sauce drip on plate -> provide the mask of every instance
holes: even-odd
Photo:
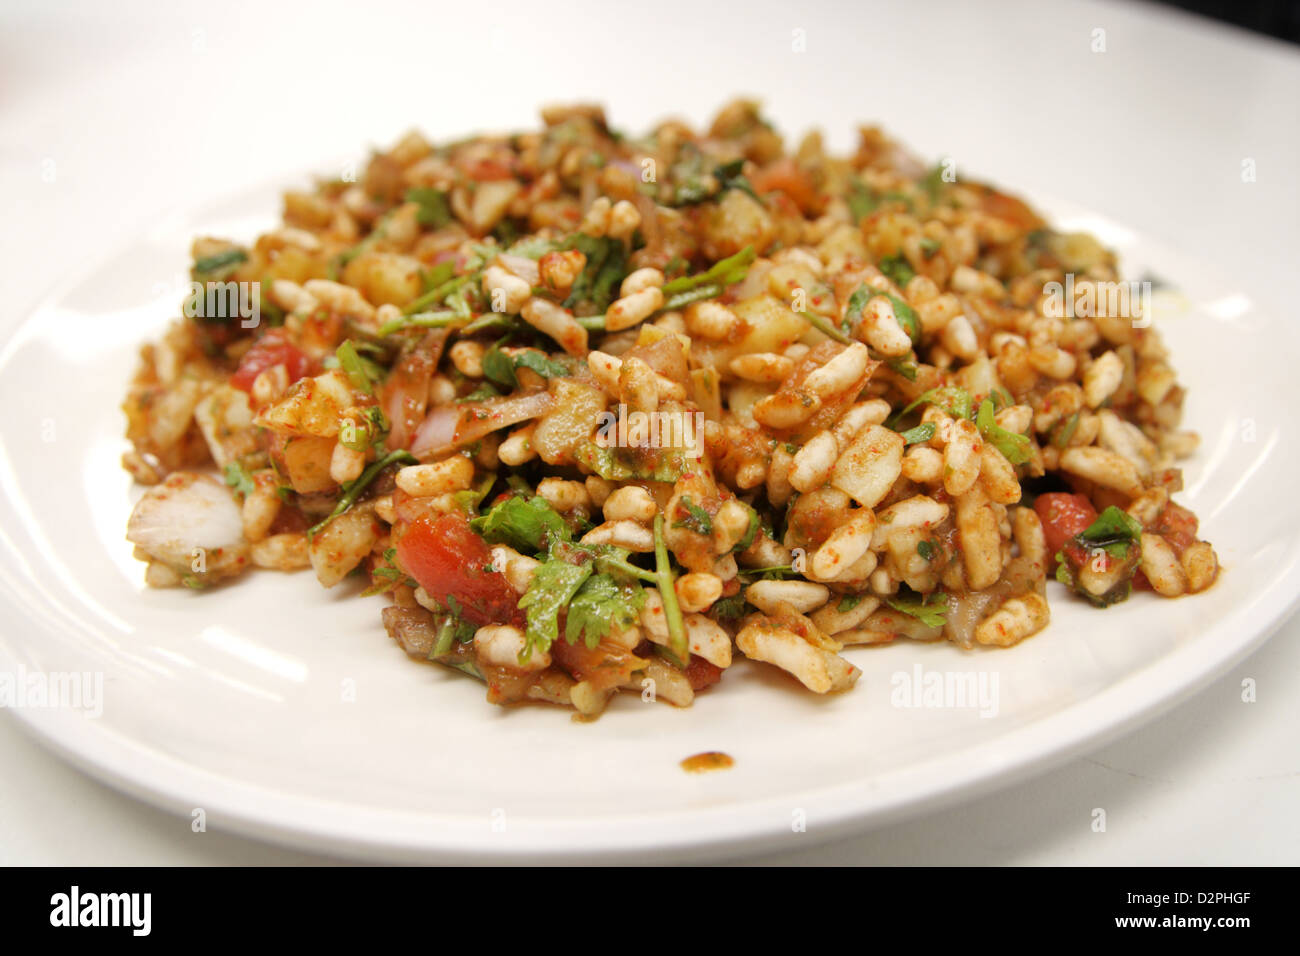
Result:
[[[681,761],[680,765],[686,771],[692,773],[701,773],[710,771],[728,769],[734,765],[734,758],[722,752],[710,751],[696,754]]]

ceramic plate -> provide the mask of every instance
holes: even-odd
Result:
[[[1053,620],[1049,629],[1014,649],[976,652],[907,643],[845,651],[865,673],[853,692],[824,700],[804,692],[780,671],[742,663],[690,709],[678,710],[625,694],[595,723],[576,723],[560,708],[492,708],[477,681],[408,660],[380,626],[382,599],[320,589],[311,574],[259,573],[213,593],[147,590],[122,533],[137,491],[121,468],[123,418],[118,407],[141,343],[158,335],[183,298],[188,240],[199,233],[249,238],[270,225],[264,214],[278,208],[278,189],[268,188],[160,226],[57,294],[7,335],[0,359],[0,535],[0,674],[102,674],[102,712],[28,705],[13,710],[41,739],[89,771],[155,804],[220,827],[321,851],[392,860],[448,861],[714,858],[778,845],[796,831],[817,840],[1001,786],[1100,743],[1194,691],[1266,637],[1290,609],[1299,585],[1300,499],[1291,492],[1297,472],[1292,326],[1210,271],[1085,211],[1037,197],[1038,203],[1061,227],[1089,229],[1119,250],[1129,277],[1151,272],[1180,290],[1159,292],[1156,317],[1189,394],[1185,422],[1203,436],[1180,500],[1196,511],[1225,568],[1219,582],[1204,595],[1169,602],[1142,594],[1113,609],[1094,611],[1049,584]],[[986,698],[975,706],[907,706],[901,691],[922,679],[967,673]],[[729,770],[690,775],[679,762],[702,751],[723,751],[735,759]]]

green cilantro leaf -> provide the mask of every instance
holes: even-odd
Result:
[[[510,355],[496,345],[484,353],[483,364],[484,375],[492,381],[509,388],[515,388],[518,384],[516,369],[526,368],[547,379],[564,376],[570,374],[569,366],[560,361],[552,359],[539,349],[525,349]]]
[[[483,478],[477,486],[468,489],[453,493],[453,498],[459,508],[467,513],[472,515],[476,514],[479,507],[497,480],[495,475],[489,474]]]
[[[981,403],[976,419],[976,424],[980,432],[986,440],[996,447],[1011,464],[1016,465],[1023,464],[1029,460],[1031,443],[1027,436],[1010,431],[996,424],[992,399],[987,398]]]
[[[546,550],[552,541],[569,541],[573,532],[563,517],[542,498],[513,495],[492,506],[486,514],[470,521],[471,528],[489,543],[506,544],[522,552],[538,552]]]
[[[744,568],[738,574],[747,580],[754,578],[761,580],[785,580],[794,576],[795,572],[792,565],[782,565],[757,568]]]
[[[914,270],[903,255],[899,254],[879,260],[878,267],[898,288],[903,288],[916,274]]]
[[[365,490],[385,468],[394,465],[416,464],[417,460],[408,450],[399,449],[391,452],[368,466],[356,480],[342,485],[343,493],[329,514],[307,530],[309,539],[313,538],[335,518],[347,511]]]
[[[255,484],[250,473],[238,460],[231,460],[224,467],[223,474],[225,483],[236,491],[241,497],[245,497],[255,491]]]
[[[874,191],[859,180],[853,179],[850,184],[850,190],[846,200],[853,220],[856,225],[877,209],[880,203],[880,198]]]
[[[911,382],[915,382],[918,378],[919,368],[916,363],[900,357],[889,358],[886,362],[887,367]]]
[[[864,284],[854,289],[848,300],[845,317],[851,321],[859,320],[865,307],[875,290]]]
[[[756,510],[747,506],[750,520],[746,532],[732,549],[733,552],[742,552],[749,549],[753,544],[761,528],[761,520]]]
[[[741,158],[716,167],[713,174],[720,187],[714,198],[720,197],[724,192],[730,189],[738,189],[748,194],[757,201],[762,202],[749,180],[741,173],[745,160]]]
[[[366,407],[362,412],[365,421],[359,423],[350,417],[344,418],[340,424],[339,442],[350,450],[359,451],[366,451],[373,445],[378,445],[386,438],[390,430],[387,418],[378,404]]]
[[[938,592],[923,599],[920,595],[906,588],[901,588],[896,597],[886,598],[886,603],[895,610],[916,618],[929,627],[941,627],[945,625],[948,608],[948,597],[946,593]]]
[[[526,368],[547,379],[569,375],[571,370],[563,361],[550,358],[542,351],[535,349],[527,349],[513,355],[514,368]]]
[[[575,644],[581,637],[589,648],[594,648],[613,626],[623,630],[631,626],[639,619],[639,613],[645,602],[645,593],[639,584],[625,583],[621,584],[608,574],[597,573],[586,580],[568,605],[566,617],[565,640]]]
[[[901,436],[907,445],[917,444],[928,441],[933,438],[936,431],[936,425],[932,422],[926,422],[916,426],[913,428],[900,433]]]
[[[637,479],[670,482],[678,480],[686,469],[688,459],[684,449],[672,446],[659,448],[652,461],[645,461],[631,456],[629,449],[602,446],[592,440],[579,444],[573,453],[576,462],[588,468],[601,477],[611,481],[624,481]]]
[[[376,362],[360,355],[353,341],[348,339],[338,346],[335,353],[339,368],[345,373],[353,387],[368,395],[373,393],[375,383],[383,377],[384,371]]]
[[[206,256],[200,257],[194,261],[191,272],[192,278],[198,281],[221,281],[229,277],[239,265],[247,261],[249,257],[244,249],[235,247]]]
[[[921,327],[920,320],[911,306],[900,298],[890,293],[877,291],[870,298],[874,298],[883,296],[890,301],[896,318],[914,344],[919,343],[921,336]]]
[[[515,373],[515,365],[510,356],[498,347],[494,346],[483,355],[482,366],[484,375],[491,381],[511,389],[517,387],[518,383]]]
[[[1127,557],[1130,546],[1140,542],[1142,528],[1139,522],[1117,506],[1111,505],[1106,508],[1091,525],[1078,535],[1081,540],[1095,548],[1101,548],[1114,557],[1121,560]]]
[[[929,196],[932,201],[937,201],[944,189],[949,185],[949,181],[945,178],[946,164],[941,162],[935,165],[920,182],[920,186]]]
[[[413,188],[406,193],[405,201],[416,203],[419,207],[417,214],[417,222],[423,227],[437,229],[451,222],[452,214],[446,195],[443,191],[431,188]]]
[[[684,620],[675,589],[675,578],[663,531],[664,523],[662,514],[657,514],[653,522],[657,584],[663,606],[665,621],[668,631],[668,650],[683,667],[689,660],[689,642],[685,629]]]
[[[521,663],[528,662],[534,650],[547,651],[558,637],[558,614],[572,602],[580,587],[594,572],[591,564],[570,564],[564,560],[546,560],[536,568],[527,590],[518,603],[518,607],[526,611],[525,646],[519,657]]]
[[[447,598],[447,610],[435,617],[437,629],[433,646],[428,656],[430,660],[440,660],[452,652],[454,643],[468,643],[472,641],[476,630],[475,626],[464,620],[462,615],[463,609],[454,596],[449,594]]]
[[[689,496],[683,495],[679,502],[680,507],[685,509],[688,515],[685,519],[674,523],[673,528],[684,528],[702,535],[708,535],[712,533],[713,526],[711,516],[704,508],[694,503]]]
[[[677,278],[665,283],[662,290],[666,300],[678,293],[685,292],[705,285],[726,287],[742,280],[757,257],[754,246],[747,246],[735,254],[718,261],[705,272]]]
[[[1126,599],[1131,592],[1132,579],[1140,560],[1141,525],[1123,510],[1113,505],[1107,507],[1088,528],[1073,537],[1072,541],[1075,547],[1066,547],[1057,552],[1055,579],[1076,591],[1094,605],[1103,608]],[[1115,575],[1115,581],[1105,593],[1097,595],[1082,586],[1079,577],[1085,566],[1096,559],[1100,559],[1103,553],[1108,556],[1105,560],[1107,573]],[[1118,571],[1107,563],[1111,560],[1121,563]]]
[[[1077,430],[1081,417],[1081,412],[1076,411],[1063,423],[1058,424],[1053,430],[1051,438],[1052,444],[1059,448],[1066,448]]]
[[[424,273],[422,277],[424,285],[426,291],[431,291],[440,287],[455,278],[455,264],[453,260],[446,260],[437,263]]]
[[[846,345],[851,345],[855,340],[851,338],[846,330],[835,325],[827,317],[807,311],[797,313],[816,329],[832,339]]]
[[[970,418],[972,411],[972,398],[966,390],[955,386],[943,386],[926,391],[902,410],[895,418],[901,418],[911,411],[923,404],[932,404],[941,409],[954,418]]]
[[[626,275],[626,250],[622,242],[608,237],[594,237],[578,232],[563,244],[563,248],[581,251],[587,259],[582,272],[574,283],[563,305],[577,314],[579,307],[583,308],[582,315],[603,313],[612,299],[615,287]]]
[[[714,603],[711,610],[716,618],[724,620],[732,620],[740,618],[744,615],[747,602],[741,593],[732,596],[720,599]]]

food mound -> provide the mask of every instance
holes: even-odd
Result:
[[[704,134],[668,121],[641,138],[615,131],[595,106],[546,109],[542,130],[433,145],[416,132],[370,159],[363,172],[285,195],[283,225],[249,244],[198,238],[184,315],[144,357],[127,399],[128,469],[147,489],[127,531],[152,585],[204,589],[255,568],[313,570],[324,588],[361,578],[365,595],[387,595],[383,625],[410,655],[454,667],[484,682],[490,702],[550,701],[594,716],[619,689],[686,706],[742,656],[784,670],[818,695],[849,689],[861,674],[843,648],[905,639],[1007,647],[1048,625],[1047,578],[1103,609],[1142,589],[1170,598],[1209,587],[1219,567],[1191,512],[1171,500],[1197,436],[1178,427],[1184,394],[1146,312],[1123,292],[1114,256],[1087,235],[1056,232],[1019,199],[957,175],[951,161],[928,169],[875,128],[864,128],[853,156],[829,156],[815,132],[790,152],[750,101],[727,105]]]

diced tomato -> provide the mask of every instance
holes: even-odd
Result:
[[[285,366],[291,383],[306,376],[310,369],[310,359],[278,330],[271,330],[261,337],[244,355],[230,381],[233,386],[246,392],[250,392],[254,381],[261,372],[280,364]]]
[[[560,627],[561,638],[551,645],[551,653],[554,661],[577,680],[587,681],[595,690],[600,691],[626,684],[637,670],[644,668],[645,662],[629,650],[611,642],[603,641],[594,648],[588,648],[583,640],[570,644],[563,635],[563,626]]]
[[[518,597],[502,573],[491,568],[491,552],[483,539],[473,532],[464,514],[453,513],[436,517],[426,516],[411,524],[396,545],[398,563],[441,605],[450,606],[449,597],[459,603],[465,620],[474,625],[511,624],[521,628],[525,626],[525,615],[517,606]]]
[[[981,204],[982,211],[989,215],[1010,223],[1021,230],[1028,231],[1042,227],[1044,221],[1025,203],[1017,197],[991,190],[983,198]]]
[[[1197,540],[1199,521],[1192,511],[1170,501],[1165,507],[1156,521],[1152,530],[1164,537],[1179,557],[1189,547]]]
[[[694,691],[698,692],[719,682],[721,678],[722,669],[712,663],[697,655],[692,655],[684,673]]]
[[[503,156],[477,156],[471,159],[461,161],[459,165],[468,178],[480,182],[496,181],[509,179],[513,177],[513,173],[509,159]]]
[[[1097,519],[1097,513],[1087,496],[1067,493],[1048,493],[1037,497],[1033,506],[1043,526],[1049,556],[1054,557],[1070,539],[1088,528]]]
[[[1085,564],[1090,565],[1095,573],[1103,574],[1109,571],[1119,563],[1117,559],[1104,549],[1092,547],[1086,547],[1073,540],[1067,540],[1061,550],[1067,560],[1074,569],[1081,569]]]
[[[776,161],[753,176],[753,184],[755,191],[761,194],[777,191],[782,192],[792,200],[805,212],[815,212],[820,204],[820,199],[813,185],[793,159],[787,157]]]

